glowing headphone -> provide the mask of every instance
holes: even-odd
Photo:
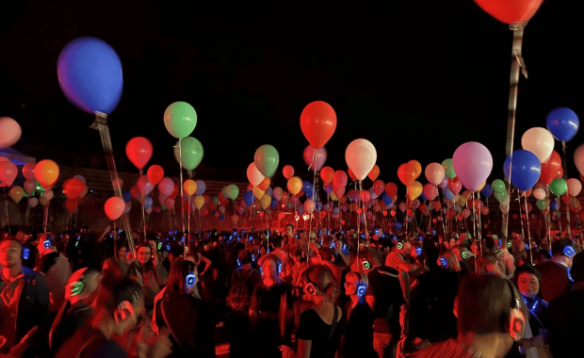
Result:
[[[168,252],[172,252],[171,251],[172,248],[170,244],[166,244],[166,249]]]
[[[422,255],[423,250],[422,247],[417,247],[415,251],[417,255]]]
[[[52,245],[52,242],[49,236],[47,236],[45,240],[43,242],[43,246],[45,249],[49,249]]]
[[[26,247],[23,247],[22,252],[22,259],[24,260],[28,260],[30,256],[30,249]]]
[[[241,260],[238,258],[236,259],[237,263],[237,266],[240,267],[242,266]]]
[[[157,247],[158,250],[161,250],[162,248],[162,242],[158,242]]]
[[[369,270],[373,267],[372,263],[368,260],[364,260],[362,263],[363,267],[365,270]]]
[[[440,266],[441,266],[445,268],[448,266],[448,262],[447,261],[444,257],[440,257],[439,260],[439,262]]]
[[[196,275],[194,274],[188,274],[186,277],[186,286],[187,288],[191,288],[195,285],[196,281]]]
[[[357,294],[359,297],[363,297],[364,296],[366,292],[367,286],[365,283],[363,276],[359,272],[355,272],[355,273],[358,277],[358,281],[356,287]]]
[[[319,291],[317,286],[311,281],[308,274],[306,274],[306,281],[304,288],[304,292],[312,296],[312,295],[316,295],[318,292]]]
[[[567,246],[563,249],[563,253],[566,257],[570,258],[574,256],[576,253],[574,248],[570,245],[568,246]]]
[[[571,275],[571,269],[572,268],[568,267],[567,272],[568,277],[571,282],[574,282],[574,280],[572,276]]]
[[[401,241],[397,243],[396,246],[398,250],[401,250],[402,249],[404,245],[403,242],[401,242]]]
[[[78,295],[81,294],[84,288],[84,284],[83,281],[85,277],[85,273],[87,270],[86,268],[80,276],[78,280],[69,284],[70,288],[70,296],[73,297]]]
[[[509,325],[508,330],[511,337],[516,341],[518,341],[522,338],[526,323],[525,317],[521,309],[523,302],[517,290],[509,280],[506,280],[509,287],[511,291],[512,298],[511,302],[511,306],[509,314]]]
[[[461,254],[461,256],[463,259],[467,259],[468,258],[468,254],[467,251],[463,251]]]

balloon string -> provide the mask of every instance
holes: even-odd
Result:
[[[366,210],[365,203],[361,200],[363,189],[362,181],[363,180],[359,181],[360,193],[359,197],[361,201],[361,205],[362,211],[360,215],[363,215],[364,225],[365,233],[367,239],[368,236],[367,221],[367,217],[365,213],[365,208]],[[360,222],[360,217],[359,220]]]
[[[182,139],[179,138],[178,148],[179,150],[179,161],[180,173],[179,177],[180,183],[180,187],[181,209],[181,219],[182,227],[183,239],[184,241],[185,229],[185,225],[184,220],[185,216],[184,208],[184,204],[183,181],[183,176],[182,153],[182,148],[181,143]],[[183,246],[184,254],[186,258],[187,250],[187,242],[185,242]]]
[[[44,232],[46,235],[47,231],[48,219],[49,213],[50,199],[49,201],[48,199],[47,204],[44,209]]]
[[[525,206],[525,210],[527,229],[527,233],[530,251],[530,259],[532,266],[533,264],[533,255],[531,241],[530,229],[529,216],[528,209],[527,196],[525,196],[524,201]]]
[[[521,205],[521,196],[518,189],[517,193],[518,197],[519,209],[519,214],[521,225],[522,234],[523,238],[525,238],[525,234],[523,221]],[[530,246],[530,250],[531,252],[531,248]]]
[[[476,219],[476,207],[474,199],[475,199],[475,194],[476,193],[472,192],[473,201],[472,205],[473,213],[473,234],[475,239],[477,239]],[[481,242],[479,238],[479,240],[479,245]]]
[[[564,158],[563,163],[564,169],[563,174],[564,180],[567,180],[567,166],[566,149],[566,145],[565,141],[562,141],[563,156]],[[567,231],[568,235],[571,235],[571,227],[570,208],[570,204],[569,202],[566,206],[567,224]]]
[[[316,188],[315,189],[316,175],[316,163],[315,165],[316,157],[316,149],[313,153],[313,156],[312,161],[308,169],[310,172],[310,168],[314,166],[313,177],[313,187],[312,200],[314,205],[316,206],[315,198],[315,194]],[[312,230],[312,222],[313,212],[312,212],[308,214],[310,215],[309,227],[308,248],[307,252],[308,252],[307,262],[308,262],[310,255],[310,242]],[[316,236],[316,231],[315,234]]]

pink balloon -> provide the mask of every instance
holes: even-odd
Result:
[[[248,167],[247,172],[247,176],[250,183],[254,186],[258,186],[265,178],[265,177],[257,168],[255,164],[256,163],[251,163]]]
[[[481,213],[484,215],[488,215],[489,213],[489,207],[485,206],[483,206],[481,210]]]
[[[314,212],[315,208],[315,204],[313,200],[307,199],[304,204],[304,209],[307,213],[311,214]]]
[[[140,194],[144,197],[149,195],[152,191],[154,187],[149,181],[146,175],[142,175],[138,180],[136,185]]]
[[[374,182],[373,187],[374,191],[378,196],[383,194],[383,193],[385,190],[385,184],[382,180],[378,180]]]
[[[375,148],[372,143],[365,139],[356,139],[349,144],[346,150],[345,155],[346,163],[357,179],[361,181],[364,180],[375,165],[377,158],[377,153]]]
[[[1,181],[7,186],[11,186],[16,178],[18,174],[18,170],[15,164],[10,161],[5,161],[0,163],[0,181]]]
[[[453,165],[453,169],[464,186],[471,191],[477,191],[484,181],[486,181],[492,170],[493,166],[493,160],[490,152],[483,144],[476,142],[467,142],[458,147],[454,154],[452,159]]]
[[[346,186],[348,181],[348,177],[346,173],[345,172],[341,170],[337,170],[334,175],[333,184],[334,187],[339,188],[343,188],[343,190]],[[337,193],[335,189],[335,194]]]
[[[161,180],[158,184],[158,189],[161,194],[162,195],[166,197],[170,196],[172,193],[174,189],[174,183],[171,179],[166,177]]]
[[[400,210],[400,211],[404,212],[406,209],[406,204],[403,202],[401,202],[398,207]]]
[[[24,189],[27,194],[30,194],[35,191],[36,187],[36,181],[34,180],[26,180],[23,185]]]
[[[469,217],[471,213],[469,209],[467,208],[466,208],[462,211],[462,215],[465,219]]]
[[[10,147],[16,143],[20,138],[22,133],[20,125],[13,119],[8,117],[0,117],[0,149]]]
[[[369,192],[367,191],[362,191],[360,195],[360,198],[362,202],[367,203],[371,200],[371,197]]]
[[[110,197],[106,202],[104,206],[104,210],[109,219],[113,221],[117,219],[125,212],[126,204],[122,198],[116,197]]]
[[[541,188],[535,188],[533,191],[533,195],[536,199],[540,200],[544,200],[546,197],[546,193],[545,189]]]
[[[425,175],[429,183],[436,185],[434,186],[440,185],[443,181],[445,177],[445,173],[444,169],[442,165],[438,163],[431,163],[426,167],[425,171]]]
[[[438,193],[437,187],[434,185],[429,183],[424,185],[423,192],[427,199],[429,200],[433,200],[437,197]]]
[[[304,149],[303,156],[306,165],[310,166],[310,170],[315,171],[319,171],[323,167],[325,162],[327,158],[327,152],[325,148],[316,149],[309,145]]]
[[[23,175],[27,180],[35,180],[34,173],[34,169],[36,165],[36,163],[28,163],[24,165],[22,169]]]
[[[569,195],[575,197],[581,192],[582,186],[581,182],[577,179],[572,178],[567,180],[568,190]]]
[[[356,190],[352,189],[348,191],[347,196],[351,201],[356,202],[358,198],[358,192]]]
[[[272,195],[272,197],[279,201],[282,198],[283,194],[283,189],[279,187],[275,187],[273,190]]]

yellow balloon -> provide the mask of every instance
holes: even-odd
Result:
[[[266,194],[260,199],[261,208],[265,210],[266,209],[270,206],[271,202],[272,199],[270,195]],[[263,191],[262,192],[263,194]]]
[[[460,195],[455,197],[456,201],[457,204],[462,207],[463,205],[464,207],[467,202],[467,200],[466,196],[462,195]]]
[[[407,188],[407,194],[410,200],[414,200],[420,196],[423,191],[423,186],[420,182],[416,181],[413,181]]]
[[[49,201],[46,197],[42,196],[39,198],[39,202],[42,206],[46,206],[47,205]]]
[[[331,200],[336,201],[338,201],[338,198],[332,191],[329,195]]]
[[[15,186],[13,187],[12,187],[9,193],[10,197],[17,203],[23,198],[24,192],[23,188],[19,186]]]
[[[293,195],[295,195],[299,193],[302,189],[303,184],[301,179],[300,178],[295,176],[295,177],[290,178],[287,183],[287,187],[289,192]]]
[[[184,191],[190,196],[194,195],[197,189],[197,185],[196,182],[190,179],[188,180],[186,180],[183,185]]]
[[[205,198],[202,196],[196,196],[194,200],[195,206],[199,211],[205,204]]]
[[[263,198],[265,194],[265,192],[258,187],[254,187],[253,192],[254,196],[259,200]]]

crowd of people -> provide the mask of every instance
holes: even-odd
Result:
[[[228,332],[229,357],[525,357],[576,357],[584,327],[578,323],[584,318],[584,258],[579,241],[562,234],[530,245],[517,231],[508,238],[489,235],[480,241],[463,232],[441,236],[434,232],[392,233],[375,226],[371,230],[315,228],[304,231],[288,225],[278,230],[236,230],[227,232],[167,233],[129,233],[113,230],[94,232],[85,227],[67,234],[44,233],[32,234],[12,228],[6,229],[0,242],[0,357],[216,357],[217,330]]]

